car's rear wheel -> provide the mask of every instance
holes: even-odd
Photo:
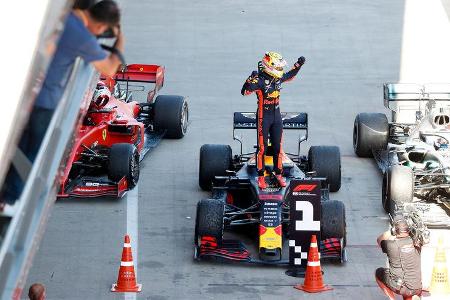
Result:
[[[185,98],[181,96],[169,95],[160,95],[155,99],[154,108],[154,125],[156,130],[166,130],[166,134],[165,137],[174,139],[178,139],[183,138],[187,131],[188,124],[189,120],[189,113],[188,104]]]
[[[395,205],[401,205],[404,203],[409,203],[413,201],[414,193],[414,174],[411,168],[401,165],[395,165],[389,168],[383,179],[382,202],[384,210],[389,213],[393,213],[395,209]]]
[[[315,171],[318,177],[326,177],[329,185],[330,192],[336,192],[340,190],[341,184],[341,165],[340,152],[338,147],[334,146],[313,146],[309,149],[308,158],[308,163],[309,171]]]
[[[140,170],[139,165],[139,154],[136,147],[132,144],[124,143],[120,143],[116,144],[113,144],[110,150],[109,160],[108,165],[108,177],[112,180],[116,182],[120,180],[124,177],[126,177],[128,184],[128,188],[131,189],[135,187],[138,182]]]
[[[232,150],[229,145],[213,144],[204,144],[200,149],[199,172],[199,183],[200,187],[204,190],[210,190],[212,186],[212,182],[215,176],[226,175],[226,171],[231,167],[232,159]]]
[[[355,154],[360,157],[372,157],[372,150],[382,150],[387,148],[389,133],[389,124],[386,115],[381,113],[361,113],[356,116],[354,123],[353,136],[353,145]]]
[[[224,213],[224,204],[221,200],[217,199],[204,199],[198,202],[197,207],[195,229],[195,233],[194,242],[199,247],[202,237],[211,237],[216,240],[217,246],[221,246],[223,238],[223,233],[224,225],[223,221]]]
[[[343,239],[345,247],[346,241],[346,221],[345,208],[344,204],[340,201],[334,200],[328,200],[321,203],[321,239],[336,238]]]

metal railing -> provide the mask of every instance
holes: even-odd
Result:
[[[56,190],[59,185],[59,175],[61,171],[61,163],[67,150],[71,148],[68,144],[72,140],[74,131],[78,128],[89,105],[91,94],[98,79],[91,66],[78,59],[72,72],[64,94],[55,112],[48,128],[40,149],[27,180],[23,191],[16,205],[17,209],[9,224],[0,249],[0,299],[18,299],[25,283],[32,261],[45,229],[50,209],[56,198]]]
[[[2,34],[3,49],[2,54],[5,58],[0,76],[3,87],[8,87],[7,100],[3,105],[2,110],[3,115],[0,121],[0,185],[2,184],[15,149],[12,145],[16,145],[22,133],[35,98],[41,87],[43,78],[52,59],[58,39],[63,30],[65,17],[73,4],[73,0],[35,0],[24,11],[24,4],[20,1],[9,1],[2,4],[0,23],[3,29]],[[18,17],[27,21],[17,28],[11,28],[10,24],[14,24]],[[14,44],[18,36],[21,41],[20,47]],[[22,64],[26,61],[30,64]]]

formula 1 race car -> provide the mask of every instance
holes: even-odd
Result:
[[[176,139],[181,138],[186,134],[188,122],[188,103],[183,96],[163,95],[155,96],[164,84],[164,67],[155,65],[132,64],[125,67],[112,78],[103,78],[97,87],[91,104],[78,133],[74,138],[73,147],[67,162],[61,181],[59,197],[87,197],[110,196],[121,197],[126,191],[131,189],[137,184],[139,177],[139,164],[149,150],[157,145],[163,136]],[[143,95],[139,102],[132,100],[137,95]]]
[[[384,84],[384,105],[392,111],[392,122],[389,123],[385,114],[377,113],[359,113],[354,121],[353,142],[355,153],[361,157],[374,157],[383,174],[382,205],[386,212],[394,212],[400,209],[407,203],[415,206],[422,214],[428,225],[443,225],[450,226],[450,220],[445,210],[450,210],[450,150],[449,146],[450,136],[450,84],[429,84],[425,85],[411,84]]]
[[[241,153],[233,157],[230,145],[204,144],[200,150],[199,184],[202,189],[212,191],[211,198],[198,201],[197,208],[195,230],[195,258],[200,259],[208,257],[256,263],[284,264],[288,262],[283,256],[283,247],[289,236],[289,247],[292,247],[291,224],[302,222],[304,228],[296,228],[301,233],[311,229],[305,227],[320,224],[316,229],[320,234],[322,257],[336,258],[343,261],[345,254],[346,224],[344,203],[329,199],[329,191],[334,192],[339,191],[341,184],[340,148],[331,146],[314,146],[309,149],[308,157],[300,156],[300,144],[308,138],[308,117],[306,113],[282,113],[283,125],[284,130],[300,130],[305,133],[298,141],[298,154],[290,154],[282,151],[283,173],[287,186],[281,187],[272,172],[273,166],[272,147],[268,146],[265,152],[266,180],[268,187],[264,189],[258,188],[255,153],[242,153],[242,138],[238,138],[235,133],[236,129],[257,129],[256,113],[234,112],[233,138],[241,144]],[[302,220],[295,221],[290,213],[291,203],[300,204],[291,201],[292,195],[310,195],[316,184],[306,184],[294,185],[294,183],[308,178],[315,179],[320,183],[316,204],[321,212],[317,216],[313,211],[312,205],[308,204],[301,212]],[[252,258],[249,250],[239,241],[224,238],[224,230],[240,234],[249,234],[254,239],[257,235],[259,259]],[[307,237],[307,248],[311,238]]]

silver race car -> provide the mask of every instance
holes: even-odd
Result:
[[[448,215],[450,208],[450,84],[428,84],[424,85],[399,83],[393,84],[384,84],[384,104],[392,113],[392,122],[388,122],[387,115],[380,113],[359,113],[355,119],[353,133],[353,144],[355,153],[360,157],[374,157],[383,174],[382,205],[386,212],[393,213],[408,205],[419,211],[428,225],[445,226],[450,226],[450,219]]]

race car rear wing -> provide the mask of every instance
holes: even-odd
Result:
[[[308,117],[307,113],[291,112],[283,112],[281,113],[283,125],[283,129],[287,129],[308,130]],[[233,129],[257,129],[257,117],[255,112],[235,112],[233,120]]]
[[[450,111],[450,83],[428,84],[398,83],[387,83],[383,85],[384,99],[384,106],[392,111],[393,113],[392,121],[396,123],[415,123],[418,117],[422,115],[426,108],[428,102],[433,102],[437,106]]]
[[[298,155],[300,152],[300,144],[308,139],[308,114],[303,112],[282,112],[281,114],[283,125],[283,129],[292,130],[301,130],[305,131],[304,135],[299,137],[298,148]],[[242,154],[242,142],[240,138],[236,136],[235,131],[237,129],[257,129],[257,116],[255,112],[234,112],[233,121],[233,139],[239,142],[241,146],[241,156]]]
[[[115,82],[126,82],[126,86],[125,90],[128,96],[129,88],[128,86],[129,82],[154,83],[155,85],[153,89],[148,92],[147,101],[152,102],[155,95],[162,87],[164,83],[164,67],[157,65],[135,64],[130,64],[119,70],[116,74],[112,79],[113,83],[107,83],[110,87],[112,89]],[[102,80],[106,79],[106,77],[102,76]]]
[[[154,83],[158,84],[162,86],[164,78],[164,67],[162,66],[155,65],[135,64],[127,65],[127,66],[115,74],[114,79],[117,81],[143,82],[150,83]]]

